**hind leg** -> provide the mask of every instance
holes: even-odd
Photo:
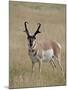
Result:
[[[63,70],[62,67],[61,63],[59,59],[57,59],[57,62],[60,67],[61,71]]]
[[[52,67],[54,71],[54,66],[56,69],[56,66],[53,59],[52,59],[49,61],[52,66]]]
[[[54,71],[54,67],[51,60],[49,62],[51,65]]]
[[[60,67],[60,68],[62,72],[62,69],[61,58],[59,54],[56,58],[56,56],[54,57]]]
[[[52,58],[52,62],[55,68],[56,68],[56,65],[53,59]]]
[[[64,73],[63,68],[62,66],[60,57],[59,57],[55,59],[57,62],[57,63],[60,67],[60,69],[64,77]]]

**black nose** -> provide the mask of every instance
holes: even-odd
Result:
[[[32,47],[32,41],[30,39],[30,47]]]
[[[32,47],[32,43],[30,43],[30,47]]]

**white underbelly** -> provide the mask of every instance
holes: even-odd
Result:
[[[39,50],[35,56],[33,52],[29,52],[29,55],[32,61],[33,62],[37,62],[40,58],[41,60],[46,62],[51,60],[54,55],[53,49],[49,49],[45,51],[43,49],[40,56],[39,52],[40,54]]]
[[[45,51],[43,49],[42,54],[42,59],[43,61],[47,61],[51,60],[54,55],[53,49],[49,49]]]

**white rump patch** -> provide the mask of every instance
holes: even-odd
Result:
[[[49,49],[45,51],[43,49],[42,54],[42,59],[43,61],[47,61],[51,60],[54,55],[53,49]]]

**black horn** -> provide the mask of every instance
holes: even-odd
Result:
[[[29,37],[29,31],[28,33],[27,25],[25,25],[29,23],[26,21],[24,23],[25,27],[25,31],[23,32],[27,32],[26,33]]]
[[[39,30],[41,26],[40,22],[39,24],[38,22],[39,27],[38,25],[37,31],[34,33],[34,37],[35,36],[39,33],[41,33]]]

